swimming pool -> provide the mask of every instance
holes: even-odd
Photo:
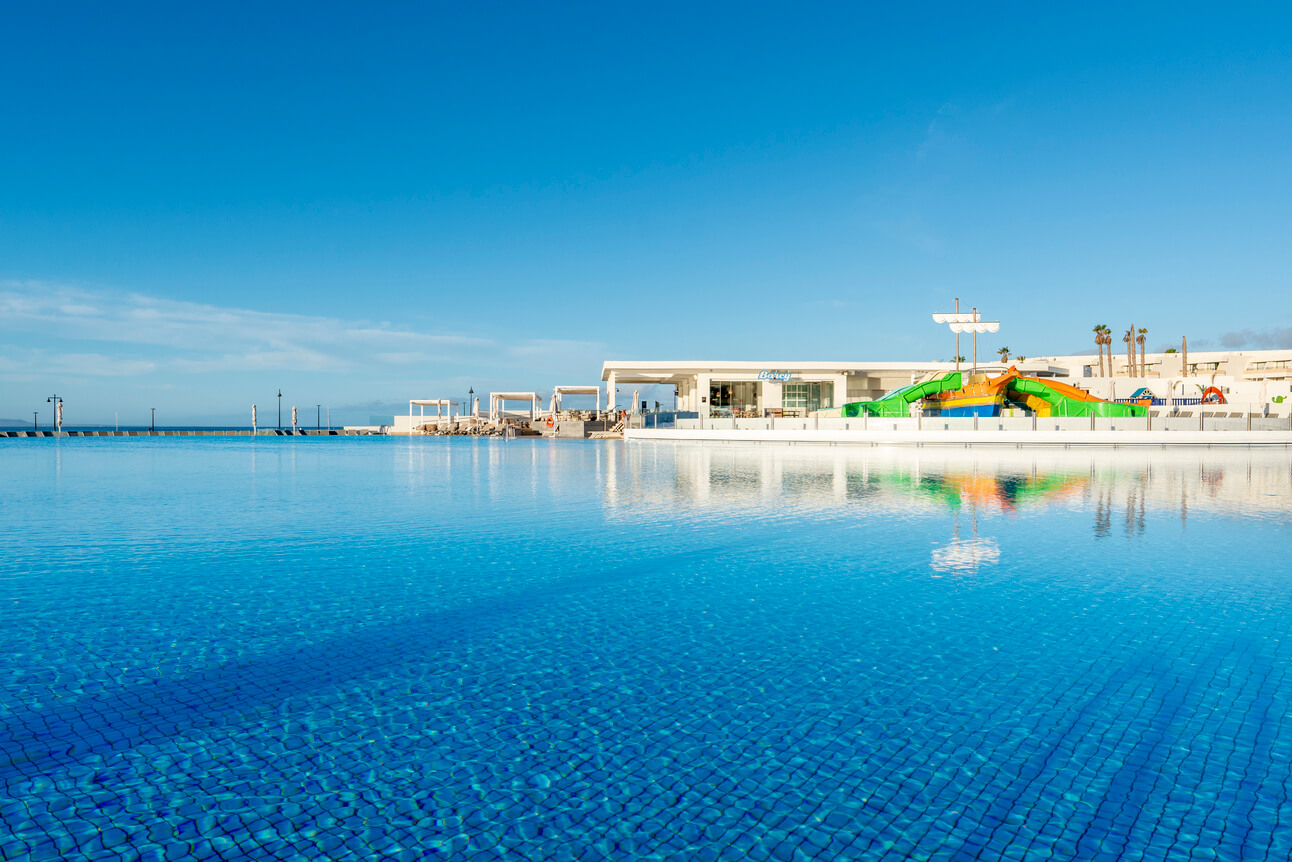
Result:
[[[1286,451],[935,450],[441,439],[29,439],[0,445],[0,643],[0,858],[908,859],[1292,859],[1292,728],[1287,720],[1292,692],[1292,463]]]

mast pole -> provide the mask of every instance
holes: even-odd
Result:
[[[960,357],[959,349],[960,349],[959,331],[955,331],[955,365],[957,373],[961,370]],[[955,300],[955,310],[958,318],[960,303],[958,296]]]

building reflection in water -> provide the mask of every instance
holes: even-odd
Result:
[[[631,519],[669,512],[671,517],[776,519],[786,514],[835,518],[858,512],[877,514],[947,516],[946,531],[931,551],[931,570],[964,576],[1001,561],[1000,533],[1032,509],[1059,507],[1089,514],[1095,539],[1110,540],[1118,522],[1125,538],[1135,540],[1167,516],[1187,528],[1189,517],[1272,517],[1292,522],[1292,454],[1283,449],[960,449],[662,443],[629,443],[605,464],[605,501],[608,517]]]

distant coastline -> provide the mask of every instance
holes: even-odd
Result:
[[[149,431],[151,426],[145,425],[131,425],[73,424],[65,423],[62,427],[62,431]],[[223,431],[244,430],[249,431],[251,426],[235,425],[156,425],[156,431]],[[0,431],[20,430],[32,430],[33,424],[30,420],[26,421],[7,419],[0,419]],[[39,430],[53,430],[53,426],[46,420],[39,422]]]

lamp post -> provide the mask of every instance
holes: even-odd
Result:
[[[54,404],[54,429],[57,435],[61,432],[62,418],[62,407],[63,399],[55,394],[47,398],[47,403]]]
[[[467,416],[474,416],[474,391],[473,387],[469,387],[467,406]]]
[[[155,434],[155,406],[151,408],[151,422],[150,433]]]
[[[316,430],[321,430],[321,409],[322,405],[318,404],[316,407]]]
[[[280,388],[277,395],[278,401],[278,415],[277,428],[280,432],[282,428],[281,417],[281,402],[282,394]]]
[[[33,411],[33,430],[38,433],[38,424],[37,420],[38,416],[38,411]]]

